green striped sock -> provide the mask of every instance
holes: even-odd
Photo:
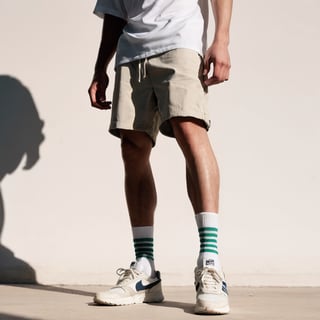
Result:
[[[218,247],[218,214],[214,213],[207,212],[203,212],[196,215],[196,220],[198,228],[199,235],[200,241],[200,247],[198,259],[197,264],[199,268],[206,267],[211,267],[213,266],[218,269],[221,269],[221,267],[218,254],[219,254]]]
[[[133,238],[135,253],[136,260],[135,267],[138,271],[142,272],[151,277],[154,277],[155,273],[154,256],[154,251],[153,230],[153,226],[143,226],[141,227],[132,227]]]
[[[134,244],[136,260],[138,261],[138,259],[143,257],[147,258],[151,260],[154,260],[153,251],[153,238],[138,238],[134,239]]]

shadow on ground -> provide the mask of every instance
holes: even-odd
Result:
[[[0,320],[41,320],[43,319],[35,318],[28,318],[20,316],[13,315],[2,313],[0,313]]]
[[[175,308],[183,310],[185,313],[194,314],[194,304],[190,303],[181,302],[168,300],[164,300],[162,303],[152,304],[150,305],[152,305],[163,308]]]
[[[35,290],[47,291],[60,293],[78,295],[84,296],[93,297],[95,293],[93,292],[86,291],[77,289],[73,289],[61,286],[47,285],[35,284],[37,285],[21,284],[12,284],[12,286],[17,287],[25,288]]]

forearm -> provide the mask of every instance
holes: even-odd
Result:
[[[215,32],[214,41],[222,42],[228,44],[230,36],[229,35],[232,11],[233,0],[211,0],[213,13],[215,20]]]
[[[106,72],[107,67],[115,53],[117,46],[118,41],[124,27],[127,22],[115,16],[109,15],[105,15],[104,20],[101,41],[97,59],[95,67],[95,74],[99,73]]]

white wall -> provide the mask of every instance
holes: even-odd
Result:
[[[232,57],[232,74],[228,83],[210,89],[211,113],[214,124],[210,134],[220,165],[222,179],[221,194],[221,227],[220,244],[225,272],[232,285],[320,285],[319,217],[320,163],[319,141],[320,99],[319,89],[320,23],[318,17],[320,2],[315,0],[250,1],[243,0],[234,2],[231,49]],[[6,266],[14,263],[16,270],[29,270],[42,283],[88,284],[113,283],[116,278],[114,272],[119,266],[126,267],[133,257],[130,229],[122,187],[123,173],[118,141],[106,132],[110,113],[90,108],[87,93],[100,37],[101,21],[91,14],[95,1],[0,0],[0,84],[8,80],[7,75],[17,79],[29,90],[40,118],[44,123],[43,132],[45,139],[40,146],[40,158],[30,170],[22,170],[25,158],[13,172],[2,179],[1,184],[5,221],[1,237],[0,258],[0,272],[4,274]],[[159,196],[156,220],[155,242],[157,267],[162,271],[164,284],[193,284],[193,269],[198,249],[197,231],[185,190],[183,159],[173,140],[160,137],[152,158]],[[20,120],[10,125],[18,132],[27,132],[40,120],[32,113],[33,121],[29,124],[21,120],[20,109],[3,112],[0,105],[1,117],[13,116]],[[0,97],[16,99],[8,88],[0,88]],[[2,147],[0,157],[6,155],[9,160],[21,159]],[[13,141],[17,149],[20,140],[14,141],[11,135],[2,134],[0,142]],[[38,144],[35,137],[26,148]]]

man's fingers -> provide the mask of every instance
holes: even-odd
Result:
[[[96,101],[94,106],[99,108],[100,109],[110,109],[111,107],[111,101],[106,101],[106,97],[104,92],[104,90],[102,94],[99,90],[98,90],[96,94]]]
[[[97,108],[103,110],[111,109],[111,101],[104,101],[106,100],[97,102],[94,104],[92,106]]]
[[[91,105],[94,107],[103,110],[111,109],[111,101],[106,101],[105,98],[106,97],[102,97],[97,99],[96,98],[95,94],[93,99],[90,95]]]
[[[224,64],[220,63],[216,63],[214,70],[214,72],[213,76],[222,81],[225,80],[226,73],[227,69],[226,71],[226,66]]]
[[[220,80],[214,77],[212,77],[210,78],[205,80],[204,82],[206,86],[209,86],[218,84],[224,82],[224,80]]]
[[[213,68],[213,72],[212,76],[208,77],[205,77],[204,82],[207,86],[218,84],[228,80],[229,78],[229,74],[230,66],[226,64],[216,62]]]
[[[211,62],[210,57],[205,56],[203,62],[203,76],[207,76],[209,74],[210,70]]]

